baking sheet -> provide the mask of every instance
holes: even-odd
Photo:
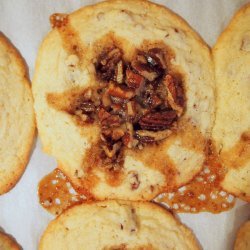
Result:
[[[56,163],[53,159],[42,152],[39,139],[35,143],[32,155],[28,166],[21,180],[11,192],[0,197],[0,228],[14,236],[21,246],[26,250],[32,250],[37,249],[39,239],[43,231],[48,223],[53,217],[44,210],[39,204],[37,194],[37,184],[42,177],[51,171],[56,167]],[[50,28],[49,21],[49,17],[52,13],[59,12],[64,12],[68,13],[85,5],[98,2],[99,1],[81,0],[42,0],[0,0],[0,29],[14,44],[18,48],[28,64],[31,78],[33,74],[36,55],[39,45],[43,38]],[[211,46],[214,44],[217,38],[226,25],[233,14],[238,8],[248,1],[244,0],[167,0],[163,1],[154,1],[165,5],[186,19],[195,30],[199,32],[206,42]],[[196,215],[186,214],[181,214],[177,215],[181,220],[184,223],[193,230],[204,250],[229,250],[233,248],[233,243],[236,231],[241,223],[250,217],[250,205],[238,200],[236,205],[231,211],[222,213],[218,215],[206,213],[201,213]]]

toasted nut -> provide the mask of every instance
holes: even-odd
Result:
[[[117,63],[116,74],[116,82],[120,84],[123,82],[123,62],[121,61],[119,61],[118,65]]]
[[[142,129],[147,130],[157,131],[160,130],[164,130],[170,127],[173,123],[176,120],[177,116],[176,112],[172,110],[168,111],[151,113],[147,114],[140,119],[139,123]]]
[[[141,62],[136,61],[132,61],[131,66],[132,64],[132,66],[138,73],[149,81],[154,81],[159,75],[156,71],[152,70],[148,65],[140,63]]]
[[[126,71],[126,81],[127,85],[131,88],[138,88],[144,83],[145,79],[140,75],[133,72],[132,70],[128,69]]]
[[[111,96],[117,97],[123,99],[130,99],[135,96],[135,92],[129,89],[123,88],[116,86],[112,83],[111,83],[109,87],[108,92]]]
[[[171,130],[166,130],[154,132],[154,131],[143,130],[139,130],[137,131],[136,132],[136,139],[137,137],[139,141],[144,142],[152,142],[159,141],[165,139],[171,135]]]
[[[170,75],[166,75],[166,77],[164,79],[164,83],[166,87],[168,92],[167,93],[167,100],[171,107],[177,112],[178,116],[182,116],[181,115],[183,112],[183,107],[181,107],[178,103],[177,94],[177,90],[176,85],[172,76]]]

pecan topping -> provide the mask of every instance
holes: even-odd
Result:
[[[123,56],[123,52],[117,47],[104,50],[97,59],[95,66],[97,77],[99,81],[98,86],[88,89],[74,100],[70,112],[83,122],[89,123],[96,121],[100,126],[101,130],[98,148],[103,167],[109,171],[119,171],[124,161],[124,148],[132,149],[137,148],[142,150],[147,144],[158,143],[170,136],[178,118],[183,114],[184,106],[184,93],[181,78],[176,75],[171,73],[171,69],[168,69],[169,64],[167,63],[164,51],[159,48],[153,48],[146,51],[138,51],[131,62],[126,61]],[[136,190],[140,184],[138,173],[133,171],[131,179],[131,189]]]

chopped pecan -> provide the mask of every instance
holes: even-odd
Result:
[[[76,110],[75,113],[76,116],[80,118],[82,122],[86,122],[91,121],[90,117],[88,115],[84,114],[83,114],[81,110]]]
[[[154,60],[156,64],[160,66],[162,69],[166,69],[166,64],[163,52],[161,49],[157,48],[153,48],[148,51],[148,55]]]
[[[184,101],[183,96],[183,92],[182,88],[175,83],[173,78],[172,76],[168,74],[164,79],[164,83],[167,89],[167,100],[171,107],[177,112],[178,116],[180,116],[183,112],[183,108],[181,105],[182,103],[182,106]]]
[[[139,120],[139,124],[143,130],[150,130],[155,131],[168,129],[176,119],[177,117],[177,115],[175,111],[171,110],[169,111],[159,112],[151,113],[147,114],[144,116]]]
[[[101,122],[101,125],[104,127],[119,127],[121,124],[121,120],[119,116],[117,115],[110,115],[109,117]]]
[[[177,93],[173,77],[169,74],[164,78],[164,83],[166,86],[168,90],[172,96],[172,97],[175,101],[177,98]]]
[[[116,71],[115,74],[116,72],[115,81],[120,84],[123,82],[124,75],[123,77],[123,62],[121,61],[119,61],[116,68]]]
[[[107,145],[102,145],[102,148],[107,156],[110,158],[112,158],[117,152],[121,147],[121,142],[119,142],[114,144],[113,143],[112,149],[109,149]]]
[[[114,79],[114,81],[116,67],[119,61],[121,61],[122,55],[121,51],[117,48],[115,48],[111,50],[112,51],[102,53],[97,62],[96,67],[97,75],[103,80],[109,80]]]
[[[136,60],[141,63],[143,64],[147,64],[147,60],[143,54],[139,53],[136,57]]]
[[[134,131],[132,123],[128,122],[126,122],[126,128],[127,130],[124,137],[123,138],[123,142],[128,148],[132,148],[133,146],[133,142],[134,138],[133,137]]]
[[[163,101],[153,92],[155,91],[148,91],[150,92],[146,92],[143,99],[143,103],[144,107],[155,108],[163,103]]]
[[[139,130],[137,131],[136,131],[135,135],[138,140],[143,143],[154,142],[159,141],[165,139],[172,134],[171,130],[155,131],[157,132],[153,131],[143,130]]]
[[[143,77],[140,75],[133,72],[132,70],[128,69],[126,71],[126,81],[127,85],[131,88],[139,88],[144,82],[144,77]]]
[[[109,128],[104,128],[106,129],[102,129],[102,134],[100,135],[102,135],[101,139],[104,141],[106,141],[108,137],[109,139],[112,135],[112,130]]]
[[[111,107],[112,109],[112,113],[115,114],[119,114],[121,110],[122,111],[123,111],[122,107],[122,103],[112,103]],[[113,101],[113,98],[112,99]]]
[[[106,119],[111,116],[111,114],[107,112],[104,108],[100,108],[98,112],[98,117],[101,123],[103,121]]]
[[[116,97],[123,99],[130,99],[135,96],[135,92],[132,90],[125,87],[115,86],[115,85],[111,83],[109,87],[108,92],[111,96]]]
[[[113,104],[112,106],[113,108],[114,104],[119,105],[121,109],[121,104],[122,104],[126,101],[125,100],[118,97],[112,96],[110,96],[111,100]]]
[[[114,129],[113,129],[112,134],[112,138],[115,142],[116,141],[123,137],[125,133],[125,131],[121,128],[116,128]]]
[[[87,89],[84,94],[85,101],[86,100],[90,100],[92,96],[92,89]]]
[[[127,147],[130,145],[132,145],[132,142],[133,138],[131,138],[130,134],[126,132],[124,136],[122,138],[123,144]]]
[[[102,105],[105,107],[109,107],[111,104],[111,102],[109,94],[108,95],[107,91],[105,91],[102,96]]]
[[[131,62],[131,64],[134,70],[136,70],[138,73],[149,81],[151,82],[155,80],[159,75],[159,73],[151,68],[151,67],[146,64],[143,64],[135,60]]]
[[[131,117],[133,117],[137,114],[134,112],[136,112],[135,108],[135,104],[134,101],[130,101],[126,104],[127,108],[127,115]]]
[[[76,109],[79,110],[83,111],[85,113],[90,113],[94,112],[96,108],[94,104],[90,101],[83,101],[83,103],[82,101]]]

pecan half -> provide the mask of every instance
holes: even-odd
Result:
[[[151,113],[147,114],[144,116],[139,120],[139,124],[143,130],[148,130],[155,131],[168,129],[176,119],[177,117],[177,115],[175,111],[171,110],[170,111],[166,111],[160,112]]]

